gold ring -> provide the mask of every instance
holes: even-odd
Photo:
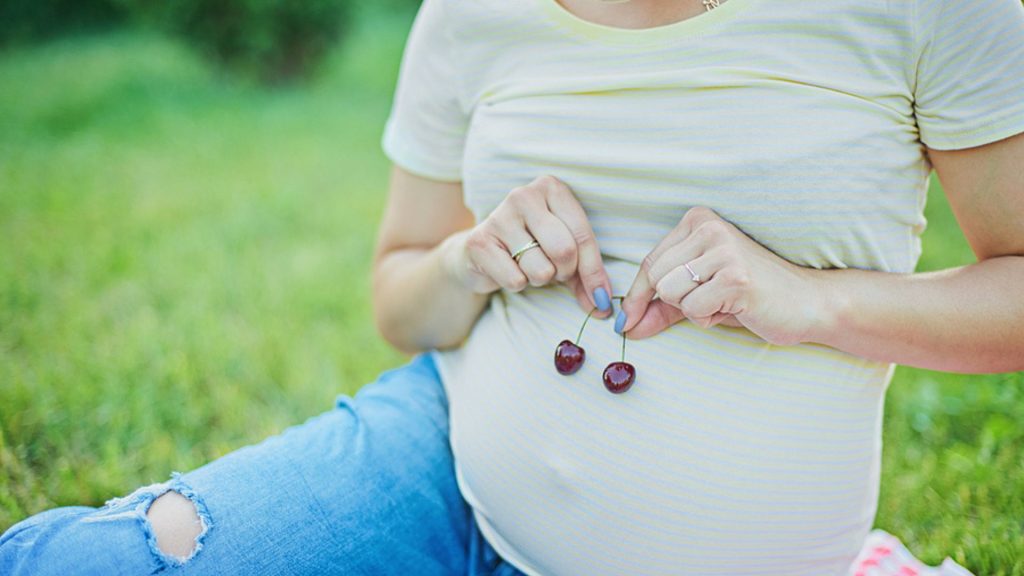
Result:
[[[538,241],[534,239],[528,243],[511,253],[512,259],[518,264],[520,259],[524,253],[531,249],[536,248],[540,246]]]

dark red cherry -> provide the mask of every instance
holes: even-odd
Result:
[[[603,376],[604,385],[611,393],[620,394],[625,392],[631,387],[635,380],[636,371],[633,365],[623,361],[610,363],[604,371]]]
[[[557,371],[561,374],[566,375],[571,375],[578,371],[582,365],[585,359],[585,350],[581,347],[568,340],[563,340],[556,348],[554,360]]]

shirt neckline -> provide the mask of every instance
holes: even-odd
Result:
[[[571,12],[556,0],[536,0],[550,17],[560,25],[579,35],[591,40],[630,45],[646,45],[657,44],[699,35],[709,28],[732,18],[744,10],[754,0],[727,0],[712,10],[673,23],[647,28],[631,29],[596,23],[582,18]]]

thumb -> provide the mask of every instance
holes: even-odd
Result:
[[[724,322],[729,319],[735,317],[731,314],[720,312],[716,312],[710,317],[706,319],[706,324],[705,328],[709,328],[717,325]],[[726,325],[730,325],[727,322]]]
[[[653,300],[646,308],[643,314],[627,332],[627,337],[631,339],[640,339],[655,335],[685,318],[681,310],[659,300]]]
[[[655,296],[656,291],[649,281],[646,265],[641,266],[629,290],[621,302],[621,309],[619,315],[616,319],[615,328],[617,332],[628,332],[632,337],[635,333],[634,329],[647,312]]]

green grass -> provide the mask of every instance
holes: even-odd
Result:
[[[140,484],[165,480],[170,470],[187,470],[327,409],[336,393],[353,391],[402,359],[376,336],[369,310],[369,260],[385,191],[387,164],[378,147],[409,15],[367,18],[357,35],[308,88],[265,92],[220,78],[182,45],[152,36],[129,33],[74,39],[0,55],[0,531],[28,515],[56,505],[99,504]],[[899,368],[888,397],[884,475],[878,525],[900,536],[922,558],[935,564],[948,554],[980,575],[1024,575],[1024,379],[1022,375],[962,376]],[[967,263],[973,259],[937,186],[932,186],[922,270]]]

